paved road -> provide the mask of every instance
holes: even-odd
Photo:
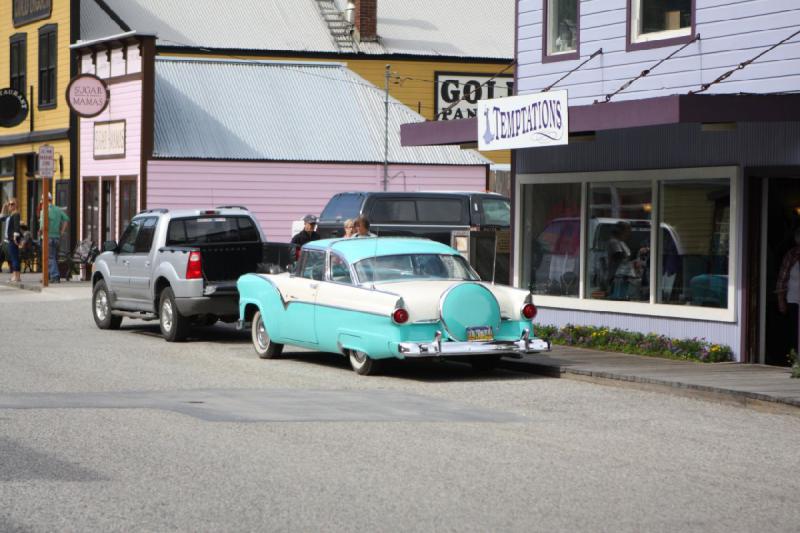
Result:
[[[87,290],[61,287],[40,294],[0,288],[0,325],[5,340],[0,348],[0,531],[593,531],[796,531],[800,520],[800,453],[800,419],[667,395],[534,376],[502,370],[477,378],[466,365],[422,363],[394,365],[384,377],[359,377],[337,356],[290,351],[282,361],[257,360],[246,336],[222,325],[204,329],[193,342],[169,345],[157,336],[157,327],[125,320],[121,332],[98,331],[91,320]]]

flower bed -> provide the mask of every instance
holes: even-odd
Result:
[[[704,362],[720,362],[733,360],[730,346],[711,343],[702,338],[676,339],[653,333],[645,334],[618,329],[611,329],[603,327],[568,325],[560,328],[552,325],[540,325],[535,327],[536,336],[549,341],[553,344],[582,347],[640,355]]]

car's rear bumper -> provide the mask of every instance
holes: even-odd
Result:
[[[210,314],[220,316],[237,316],[239,312],[238,305],[238,295],[221,295],[211,297],[207,296],[192,298],[176,298],[175,302],[181,314],[185,316],[190,316],[204,314]]]
[[[527,338],[527,332],[517,341],[476,341],[470,342],[442,341],[440,335],[432,342],[425,343],[415,342],[400,342],[397,346],[400,356],[405,358],[430,357],[468,356],[491,355],[520,355],[536,353],[544,351],[550,351],[550,342],[537,338]]]

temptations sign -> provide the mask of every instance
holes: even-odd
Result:
[[[478,150],[494,150],[563,145],[568,144],[569,131],[568,118],[568,104],[567,91],[562,90],[482,101],[478,102]]]
[[[13,0],[13,24],[15,28],[35,21],[50,18],[52,11],[52,0]]]
[[[71,80],[67,88],[66,95],[67,103],[71,110],[80,116],[86,118],[91,118],[97,116],[105,110],[109,103],[110,95],[106,82],[100,78],[92,74],[81,74]]]
[[[0,127],[13,127],[23,122],[27,116],[29,108],[27,100],[24,94],[17,90],[12,88],[4,88],[0,90]]]

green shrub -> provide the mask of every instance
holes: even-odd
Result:
[[[551,325],[541,325],[534,328],[537,336],[558,345],[576,346],[641,355],[683,360],[693,360],[703,362],[719,362],[732,360],[732,351],[729,346],[711,343],[702,338],[676,339],[654,333],[644,334],[621,329],[567,324],[561,328]]]

